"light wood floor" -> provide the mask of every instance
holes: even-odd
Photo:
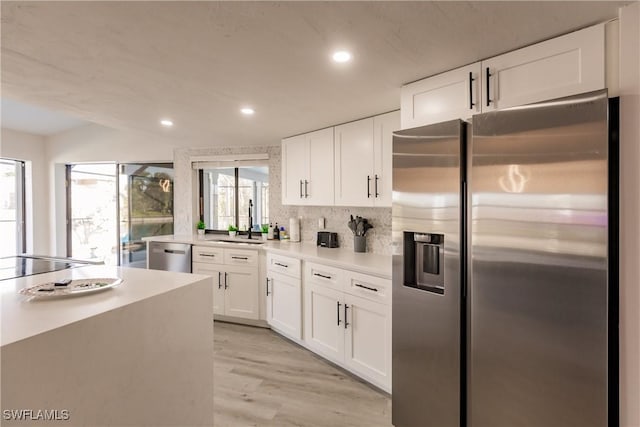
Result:
[[[214,333],[214,417],[216,427],[236,427],[255,426],[284,427],[289,426],[366,427],[391,426],[391,402],[388,395],[369,386],[303,348],[292,343],[267,329],[215,322]]]

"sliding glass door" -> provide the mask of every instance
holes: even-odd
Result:
[[[125,266],[146,268],[146,245],[142,237],[173,234],[173,186],[174,176],[172,164],[132,164],[120,164],[119,185],[120,251],[120,265]]]
[[[169,163],[141,163],[121,164],[111,163],[109,164],[76,164],[67,166],[68,196],[68,255],[75,258],[103,261],[106,265],[117,265],[146,268],[146,244],[141,238],[151,236],[173,234],[173,165]]]
[[[116,164],[76,164],[67,166],[68,198],[68,255],[74,258],[102,261],[108,265],[117,265],[118,258],[117,253],[118,247],[116,181]]]
[[[1,158],[0,159],[0,257],[19,254],[25,252],[25,195],[24,172],[24,162]]]

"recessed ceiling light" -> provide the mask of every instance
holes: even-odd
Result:
[[[240,110],[242,114],[247,115],[253,115],[255,112],[256,111],[252,108],[248,107],[245,107]]]
[[[332,58],[335,62],[342,63],[350,61],[352,57],[351,53],[347,51],[337,51],[333,53]]]
[[[171,127],[173,126],[173,122],[172,121],[167,119],[164,119],[160,121],[160,124],[165,127]]]

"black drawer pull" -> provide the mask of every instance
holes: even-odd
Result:
[[[378,292],[378,289],[370,287],[357,283],[355,283],[355,286],[358,287],[366,289],[371,291]]]
[[[235,256],[230,257],[233,259],[244,260],[248,260],[248,257],[243,257]]]
[[[314,276],[316,276],[326,279],[330,279],[333,277],[317,273],[313,273]]]
[[[200,256],[205,257],[213,257],[217,256],[215,254],[201,253]]]
[[[276,262],[274,264],[281,267],[288,268],[288,265],[283,264]]]

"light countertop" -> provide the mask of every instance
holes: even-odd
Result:
[[[1,315],[1,328],[0,345],[4,346],[111,310],[206,280],[211,280],[208,276],[141,269],[100,266],[88,266],[0,281]],[[50,299],[29,300],[29,298],[18,293],[21,288],[57,280],[88,278],[110,278],[118,277],[123,279],[123,283],[116,287],[85,295]]]
[[[238,237],[232,239],[228,236],[207,234],[204,238],[197,235],[172,235],[149,237],[142,239],[149,241],[181,243],[203,246],[225,247],[241,245],[243,249],[254,249],[268,251],[305,260],[334,266],[380,277],[391,280],[392,256],[369,253],[356,253],[350,249],[318,247],[312,243],[269,240],[262,244],[246,243],[246,236]],[[261,237],[257,236],[253,241],[260,241]],[[233,240],[233,242],[225,242],[220,240]]]

